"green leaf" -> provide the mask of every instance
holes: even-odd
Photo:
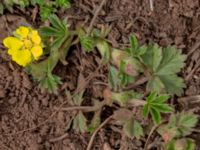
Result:
[[[162,137],[165,143],[169,143],[167,142],[171,141],[175,138],[178,133],[177,128],[176,127],[170,128],[169,128],[165,125],[160,125],[158,129],[157,130],[157,131]]]
[[[157,109],[151,108],[150,111],[152,117],[155,124],[159,124],[161,121],[161,117],[160,113]]]
[[[53,11],[54,12],[53,8],[49,6],[43,5],[44,6],[40,6],[40,14],[41,18],[43,21],[48,19],[49,16],[52,15]]]
[[[65,34],[65,32],[67,28],[68,27],[64,24],[62,22],[57,16],[53,14],[53,16],[52,14],[49,18],[49,20],[53,27],[59,30],[59,31],[63,31]]]
[[[153,72],[155,72],[157,69],[163,57],[162,52],[162,48],[161,48],[156,44],[152,44],[148,46],[148,49],[147,49],[145,54],[141,56],[145,65]]]
[[[40,32],[43,38],[44,38],[48,41],[44,41],[48,44],[50,44],[46,46],[51,48],[51,52],[55,51],[59,51],[59,53],[58,53],[60,61],[65,65],[66,64],[66,60],[65,59],[68,53],[68,51],[71,45],[73,39],[73,35],[69,32],[68,28],[68,24],[63,22],[55,15],[51,15],[49,18],[50,22],[52,26],[50,27],[42,27],[40,30]]]
[[[145,136],[144,135],[143,129],[141,125],[138,121],[134,120],[134,136],[138,139],[140,139],[141,136]]]
[[[192,139],[187,138],[187,145],[186,150],[195,150],[196,146],[194,140]]]
[[[59,31],[59,30],[52,27],[42,27],[39,31],[42,37],[45,38],[53,36],[51,37],[54,37],[59,36],[63,33]]]
[[[165,94],[161,95],[160,95],[156,98],[156,102],[159,103],[163,103],[167,101],[170,97],[169,95]]]
[[[163,58],[160,64],[158,69],[156,70],[156,74],[159,75],[169,75],[180,72],[181,68],[185,67],[184,66],[184,61],[186,60],[186,56],[181,54],[180,50],[179,52],[175,47],[168,47],[164,49],[163,50]]]
[[[160,78],[156,76],[153,76],[152,79],[149,80],[146,87],[148,91],[156,92],[161,93],[164,91],[165,91],[165,87]]]
[[[104,63],[108,63],[110,61],[111,55],[111,50],[110,46],[107,41],[103,40],[97,40],[96,43],[97,48],[101,55],[103,59],[103,60]]]
[[[62,45],[59,49],[59,58],[60,60],[64,65],[67,64],[66,59],[67,54],[68,56],[69,49],[72,43],[73,37],[72,35],[69,35],[69,37],[66,36],[65,38],[67,39],[62,43]]]
[[[120,83],[120,87],[124,87],[128,85],[129,84],[134,82],[134,77],[131,76],[126,74],[127,73],[119,73],[118,78],[119,76]]]
[[[28,66],[28,71],[33,77],[36,81],[38,81],[40,86],[44,88],[49,90],[51,92],[56,92],[58,84],[60,84],[60,78],[52,74],[52,72],[54,68],[58,62],[59,58],[59,54],[58,51],[53,51],[48,58],[36,64],[33,63]]]
[[[115,91],[116,91],[121,88],[129,84],[130,82],[131,84],[134,80],[134,77],[128,75],[122,72],[119,72],[119,70],[112,66],[110,66],[109,71],[108,78],[110,87]]]
[[[175,141],[175,145],[174,146],[175,150],[195,150],[195,144],[193,140],[191,139],[185,138],[181,138],[183,139],[178,139]]]
[[[74,117],[73,125],[73,129],[77,131],[78,132],[79,132],[83,133],[87,131],[87,124],[86,123],[87,121],[85,117],[82,112],[79,112],[75,118]]]
[[[42,5],[46,2],[43,0],[31,0],[31,4],[33,5],[37,4]]]
[[[96,128],[100,125],[101,121],[101,111],[102,110],[98,111],[95,112],[90,125],[88,129],[89,132],[92,133],[94,132]]]
[[[142,45],[144,46],[139,47],[136,52],[137,52],[137,56],[140,56],[145,54],[147,50],[147,46],[146,45]]]
[[[80,43],[83,48],[86,52],[91,52],[94,48],[95,44],[94,46],[95,42],[94,44],[94,39],[91,37],[85,36],[81,36],[80,39]]]
[[[178,77],[175,73],[174,75],[165,75],[167,76],[163,75],[161,75],[163,76],[159,75],[160,80],[161,80],[165,87],[166,92],[172,95],[175,94],[179,96],[183,93],[183,89],[185,86],[185,85],[182,78]]]
[[[150,106],[160,112],[164,113],[168,113],[172,112],[173,109],[169,106],[166,104],[154,104]]]
[[[144,135],[142,126],[141,126],[139,122],[138,122],[132,118],[131,119],[125,122],[123,126],[123,130],[126,135],[131,138],[133,137],[137,137],[135,138],[140,139],[140,137]]]
[[[56,38],[55,39],[51,44],[51,49],[54,50],[59,50],[57,49],[61,48],[62,44],[65,42],[68,37],[69,36],[66,36],[62,37],[64,36],[60,36]]]
[[[119,72],[115,67],[111,66],[110,65],[108,77],[109,86],[115,91],[117,91],[120,84],[120,80],[118,76]]]
[[[150,103],[156,99],[157,97],[157,93],[155,92],[154,92],[150,93],[150,94],[147,98],[147,102]]]
[[[161,93],[166,92],[172,95],[176,94],[176,95],[180,96],[183,91],[184,86],[185,88],[185,84],[183,83],[183,79],[177,76],[177,74],[184,66],[184,62],[186,58],[186,56],[184,55],[174,47],[168,47],[163,49],[158,46],[159,45],[154,44],[149,46],[145,54],[141,56],[143,62],[148,69],[149,69],[152,76],[151,80],[149,80],[147,86],[147,90],[152,91],[156,91],[157,93]]]
[[[147,118],[150,110],[150,108],[148,104],[146,104],[145,106],[144,104],[143,111],[143,116]]]
[[[12,14],[13,12],[13,8],[14,2],[11,0],[6,0],[5,2],[4,0],[4,5],[6,9],[8,9]]]
[[[132,100],[141,98],[143,95],[139,93],[135,92],[131,90],[132,91],[127,91],[116,93],[118,92],[112,92],[112,98],[114,102],[116,102],[121,106],[126,106],[128,102]]]
[[[19,0],[17,4],[23,9],[28,6],[29,6],[29,1],[27,0],[21,0],[20,2]]]
[[[85,91],[84,90],[74,96],[73,99],[74,104],[80,106],[83,100],[83,95]]]
[[[189,112],[189,113],[182,112],[180,115],[179,120],[179,125],[184,126],[190,128],[191,128],[195,127],[198,121],[198,116],[193,114],[194,113]]]
[[[70,7],[70,1],[68,0],[56,0],[56,5],[57,7],[68,8]]]
[[[138,46],[138,42],[136,36],[132,35],[131,35],[129,39],[131,46],[130,50],[129,48],[129,52],[131,55],[132,56],[136,55],[135,54],[136,49],[137,51]]]
[[[176,150],[175,147],[175,140],[170,141],[169,143],[167,143],[165,147],[166,147],[166,150]]]
[[[134,136],[134,121],[132,117],[130,120],[126,121],[124,125],[123,126],[123,130],[126,135],[131,138]]]
[[[167,104],[166,105],[166,101],[169,99],[169,95],[159,95],[158,97],[156,92],[152,92],[147,98],[146,103],[143,108],[143,116],[146,117],[147,117],[149,113],[149,111],[153,119],[156,124],[160,123],[161,117],[160,113],[171,113],[173,109]]]
[[[0,2],[0,14],[3,15],[4,9],[3,3],[2,5]]]
[[[182,113],[172,114],[170,117],[169,122],[159,128],[159,132],[164,138],[166,134],[166,131],[169,134],[168,137],[175,138],[179,138],[181,137],[190,135],[192,133],[193,129],[197,124],[198,120],[198,116],[194,114],[191,112],[180,112]]]
[[[41,88],[49,90],[48,91],[48,92],[53,93],[57,93],[58,85],[59,84],[61,84],[62,83],[60,77],[59,77],[55,75],[52,75],[51,73],[49,74],[48,75],[48,76],[41,80],[39,80],[39,85]]]

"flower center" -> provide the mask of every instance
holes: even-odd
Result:
[[[30,49],[32,46],[32,42],[30,40],[26,39],[25,38],[24,43],[25,48]]]

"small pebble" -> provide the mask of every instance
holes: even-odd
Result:
[[[13,97],[9,99],[8,102],[8,103],[12,105],[16,103],[17,102],[17,98],[15,97]]]

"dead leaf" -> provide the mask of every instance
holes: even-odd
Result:
[[[124,122],[131,119],[133,115],[132,111],[129,110],[124,108],[122,108],[114,112],[113,119],[118,120],[116,121]]]

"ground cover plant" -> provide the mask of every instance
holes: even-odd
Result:
[[[58,142],[64,140],[68,135],[69,130],[81,136],[87,134],[89,138],[85,147],[78,148],[90,150],[94,147],[95,140],[98,140],[98,134],[102,129],[106,127],[121,134],[119,135],[132,141],[140,141],[140,148],[145,149],[187,150],[193,150],[198,147],[198,143],[192,134],[198,132],[198,123],[199,117],[196,109],[191,109],[179,108],[180,104],[188,102],[191,98],[185,97],[181,98],[187,88],[185,80],[181,74],[187,62],[188,56],[174,45],[161,46],[154,42],[140,42],[137,38],[136,33],[129,34],[128,43],[122,46],[115,46],[109,37],[113,28],[107,25],[101,25],[100,29],[92,26],[97,16],[105,1],[103,0],[96,11],[89,27],[83,24],[75,24],[74,28],[66,19],[60,19],[53,10],[45,15],[40,13],[41,20],[47,19],[45,24],[37,28],[29,26],[18,26],[9,36],[4,38],[2,42],[5,50],[14,65],[19,65],[29,77],[38,90],[58,97],[62,95],[60,89],[64,90],[64,100],[59,107],[53,107],[53,113],[43,122],[31,127],[16,131],[16,133],[1,133],[5,136],[11,136],[28,132],[39,129],[46,124],[57,114],[64,117],[64,113],[71,113],[67,124],[64,120],[64,134],[57,138],[49,139],[50,143]],[[82,73],[83,68],[79,70],[79,75],[75,76],[77,85],[73,91],[63,83],[63,77],[58,74],[56,69],[62,70],[71,66],[68,60],[74,47],[78,50],[82,57],[88,59],[94,55],[98,61],[98,67],[85,79]],[[29,4],[41,7],[49,5],[50,9],[69,6],[69,1],[49,1],[49,4],[42,1],[20,1],[13,1],[8,5],[6,0],[2,5],[1,8],[11,9],[16,5],[27,8]],[[97,82],[97,84],[103,84],[102,88],[98,89],[99,96],[88,94],[89,90],[87,86],[94,77],[98,75],[99,70],[103,68],[107,70],[103,76],[105,82]],[[198,103],[198,96],[194,96],[192,103]],[[46,128],[44,132],[53,132],[53,129]],[[82,63],[82,58],[79,58],[79,62]],[[157,142],[154,137],[159,137]],[[173,102],[177,100],[179,104]]]

